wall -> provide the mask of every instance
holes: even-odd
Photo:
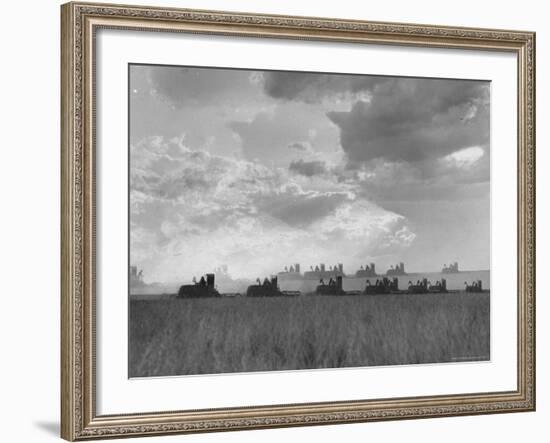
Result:
[[[3,426],[2,441],[53,441],[57,440],[59,411],[59,159],[59,3],[55,0],[29,0],[24,2],[6,2],[2,8],[2,66],[0,73],[1,142],[0,181],[2,216],[0,220],[0,277],[3,289],[0,307],[0,336],[2,340],[2,363],[0,367],[0,402]],[[550,305],[544,291],[544,265],[550,262],[548,246],[549,234],[542,227],[550,225],[550,211],[543,192],[550,187],[550,174],[542,174],[550,165],[550,130],[543,123],[550,120],[548,79],[550,75],[548,49],[550,38],[543,2],[529,0],[507,4],[503,1],[464,1],[450,3],[431,1],[356,2],[349,0],[326,2],[298,0],[264,0],[260,2],[217,0],[141,1],[133,3],[155,3],[159,5],[305,15],[532,30],[537,32],[538,66],[537,104],[539,125],[538,130],[538,252],[539,274],[538,297],[538,411],[533,413],[348,425],[158,438],[140,441],[239,442],[294,440],[343,441],[396,441],[405,439],[409,442],[456,442],[488,440],[506,442],[522,440],[543,441],[550,416],[550,384],[546,375],[550,372],[550,359],[547,352],[550,335],[550,322],[544,321]]]

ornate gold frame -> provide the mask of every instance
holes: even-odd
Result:
[[[535,34],[531,32],[480,29],[313,18],[99,4],[69,3],[61,7],[62,144],[61,207],[61,284],[61,436],[70,441],[112,437],[135,436],[357,422],[535,410]],[[94,123],[94,33],[99,28],[199,33],[280,38],[393,44],[399,45],[508,51],[517,54],[518,68],[518,377],[516,391],[440,396],[300,404],[105,416],[97,416],[95,408],[95,218]]]

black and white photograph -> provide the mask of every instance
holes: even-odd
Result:
[[[545,272],[550,260],[550,200],[545,189],[550,189],[550,81],[550,31],[546,3],[532,0],[513,3],[469,1],[445,8],[436,0],[378,2],[285,0],[133,0],[127,4],[102,0],[31,0],[3,3],[2,133],[0,254],[2,258],[2,438],[5,443],[46,443],[127,440],[175,443],[366,443],[540,443],[548,440],[550,410],[550,324]]]
[[[212,67],[130,64],[128,68],[129,144],[129,338],[128,343],[129,377],[146,377],[452,363],[490,360],[491,152],[490,128],[491,82],[477,79],[420,78],[340,73],[275,71]]]

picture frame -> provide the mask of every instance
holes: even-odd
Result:
[[[535,53],[535,34],[531,32],[304,17],[277,16],[243,13],[71,2],[61,6],[61,142],[61,437],[70,441],[117,437],[145,436],[297,426],[530,411],[535,411]],[[287,42],[319,42],[335,44],[379,45],[383,48],[421,48],[425,50],[465,50],[511,54],[516,57],[517,90],[513,92],[517,100],[517,176],[517,286],[509,289],[516,302],[517,340],[515,373],[516,389],[461,392],[451,394],[381,397],[267,404],[221,407],[210,406],[180,410],[171,409],[137,412],[133,410],[104,414],[98,413],[98,316],[97,252],[102,238],[98,232],[97,213],[102,210],[95,191],[105,172],[98,171],[97,144],[97,33],[101,30],[173,35],[217,36],[221,38],[254,38]]]

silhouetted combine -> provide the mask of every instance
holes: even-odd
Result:
[[[304,279],[309,280],[315,280],[319,279],[323,280],[332,278],[333,280],[339,276],[345,277],[342,263],[332,266],[326,267],[324,263],[314,267],[310,265],[310,271],[306,271],[303,275]]]
[[[301,268],[299,263],[295,263],[294,265],[286,266],[284,267],[284,271],[278,272],[278,276],[282,277],[284,279],[302,279],[303,277],[301,273]]]
[[[371,295],[380,294],[386,294],[395,293],[399,292],[398,285],[398,279],[394,278],[391,280],[385,277],[381,279],[377,279],[375,283],[371,284],[370,280],[366,280],[366,286],[363,294]]]
[[[428,281],[425,277],[421,280],[423,281],[417,280],[416,284],[410,281],[409,280],[408,285],[407,292],[410,293],[418,294],[421,293],[427,293],[428,291]]]
[[[316,294],[321,295],[344,295],[347,293],[343,289],[343,281],[342,276],[339,275],[334,279],[331,277],[328,283],[329,284],[325,284],[323,279],[320,280],[320,284],[316,288]]]
[[[440,281],[436,281],[436,283],[432,285],[432,284],[428,282],[428,292],[433,293],[445,293],[447,292],[446,279],[441,279]]]
[[[474,282],[470,285],[467,284],[467,282],[464,282],[465,286],[465,291],[468,292],[483,292],[482,285],[482,281],[480,280],[476,280],[478,281]]]
[[[360,269],[356,272],[355,277],[358,278],[372,277],[376,277],[377,275],[375,268],[375,264],[371,262],[370,266],[368,265],[364,265],[366,266],[361,265]]]
[[[450,263],[448,267],[446,264],[443,267],[441,272],[444,273],[456,273],[460,272],[458,266],[458,262],[453,262],[455,263]]]
[[[404,263],[402,262],[397,264],[396,263],[395,268],[393,265],[387,270],[386,274],[388,277],[391,276],[399,276],[406,275]]]
[[[416,294],[425,293],[446,293],[447,291],[446,279],[442,279],[437,281],[433,284],[425,278],[421,279],[423,280],[419,280],[415,283],[409,280],[408,285],[407,292]]]
[[[250,297],[263,297],[286,296],[296,296],[300,295],[300,291],[281,291],[278,286],[278,277],[271,277],[271,281],[265,278],[262,284],[259,279],[257,279],[257,285],[250,285],[247,289],[246,295]]]
[[[182,285],[179,289],[178,294],[178,298],[199,298],[216,297],[220,297],[219,293],[216,289],[214,284],[215,280],[215,275],[210,273],[211,274],[206,274],[206,280],[204,276],[202,276],[199,282],[194,281],[194,284],[186,285]]]

